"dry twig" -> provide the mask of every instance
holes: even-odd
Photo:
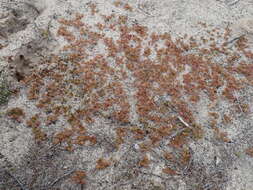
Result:
[[[171,178],[165,177],[160,176],[160,175],[148,172],[144,172],[139,170],[139,173],[146,175],[154,176],[160,178],[164,180],[170,180],[170,179],[175,177],[171,176]]]
[[[183,118],[179,116],[177,117],[186,127],[191,128],[189,124],[182,119]]]
[[[21,189],[22,190],[30,190],[28,189],[27,189],[21,181],[8,171],[6,169],[5,172],[17,182]]]
[[[244,34],[239,36],[235,38],[234,38],[231,40],[225,43],[224,45],[226,45],[226,46],[240,39],[246,35]]]
[[[238,3],[240,0],[235,0],[234,2],[227,4],[230,6],[232,6]]]
[[[31,8],[39,15],[40,13],[40,11],[33,5],[29,3],[25,2],[22,4],[24,4]]]
[[[61,180],[67,177],[72,174],[75,170],[74,169],[61,176],[56,179],[45,187],[44,190],[46,190],[50,188],[60,181]]]

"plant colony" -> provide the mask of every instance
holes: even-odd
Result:
[[[27,88],[27,99],[35,102],[38,109],[42,115],[36,114],[30,118],[27,118],[26,125],[32,128],[37,142],[48,140],[47,135],[40,126],[52,127],[60,119],[66,120],[66,126],[59,132],[54,134],[53,143],[63,145],[67,151],[72,151],[81,146],[94,146],[97,142],[96,135],[88,134],[87,130],[97,118],[102,117],[108,119],[117,124],[114,142],[117,149],[128,139],[135,139],[143,156],[137,164],[141,167],[148,167],[151,162],[146,153],[159,146],[169,146],[172,152],[164,152],[163,159],[173,162],[177,162],[183,166],[187,165],[191,158],[190,150],[187,145],[189,141],[201,139],[204,134],[204,127],[197,123],[195,117],[196,111],[196,105],[203,97],[208,98],[210,105],[209,120],[215,136],[221,141],[230,142],[229,136],[221,130],[217,122],[219,117],[226,125],[233,120],[233,111],[240,110],[245,113],[249,112],[249,105],[238,103],[235,93],[253,84],[253,66],[252,62],[253,54],[248,48],[246,39],[242,37],[232,43],[230,39],[230,30],[227,28],[223,31],[217,29],[207,30],[206,38],[195,39],[186,35],[182,38],[174,39],[167,33],[163,34],[152,32],[146,27],[138,24],[131,24],[127,16],[114,14],[108,15],[101,15],[93,3],[89,8],[92,15],[99,17],[103,20],[90,26],[85,21],[85,15],[77,13],[73,19],[67,20],[63,18],[59,19],[60,26],[57,33],[59,38],[64,38],[67,43],[58,55],[52,55],[50,60],[43,62],[41,69],[34,69],[33,73],[22,81]],[[212,110],[220,100],[227,101],[231,106],[231,114],[220,114]],[[8,116],[18,122],[23,122],[21,118],[26,114],[19,108],[9,109]],[[82,171],[77,171],[72,178],[75,182],[83,184],[86,173]],[[111,162],[102,158],[97,161],[96,170],[104,169],[110,166]],[[180,171],[166,166],[162,171],[169,175],[177,175]],[[131,7],[127,4],[116,2],[115,6],[132,11]],[[215,38],[220,38],[220,43],[215,43]],[[216,56],[221,57],[220,61],[214,60]],[[252,150],[248,149],[247,153],[252,156]],[[203,27],[207,27],[205,23],[200,23]]]

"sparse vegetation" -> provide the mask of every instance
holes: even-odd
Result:
[[[74,14],[71,19],[62,18],[58,19],[57,37],[66,43],[58,54],[52,55],[46,60],[41,60],[39,68],[32,68],[32,74],[23,78],[20,82],[27,99],[35,105],[36,114],[31,114],[27,120],[25,111],[17,107],[8,109],[6,115],[11,119],[20,123],[24,122],[26,127],[31,129],[38,146],[43,143],[58,147],[66,154],[70,155],[82,150],[86,150],[85,155],[90,159],[86,170],[78,170],[70,177],[73,183],[81,186],[93,183],[88,176],[100,175],[116,167],[127,169],[123,162],[131,163],[127,181],[131,180],[141,174],[149,175],[167,181],[167,177],[180,176],[187,178],[185,181],[193,175],[202,177],[203,184],[196,182],[196,189],[204,189],[205,178],[210,179],[211,188],[218,189],[222,186],[222,177],[218,178],[220,183],[213,182],[204,169],[197,168],[198,164],[194,163],[190,143],[203,140],[206,129],[212,131],[211,138],[217,143],[231,143],[232,141],[224,126],[231,124],[238,113],[244,116],[250,113],[250,107],[247,102],[239,101],[237,94],[253,84],[252,65],[253,52],[248,48],[247,39],[243,36],[236,40],[233,48],[229,47],[231,29],[211,28],[205,23],[198,23],[207,30],[205,36],[195,37],[186,35],[175,39],[168,33],[153,32],[150,28],[131,21],[127,15],[118,15],[114,13],[107,15],[101,14],[95,3],[89,3],[89,14],[100,19],[90,25],[86,20],[86,15],[79,13]],[[205,126],[198,122],[199,105],[203,99],[207,102],[207,112],[205,120]],[[10,94],[8,86],[0,82],[0,104],[6,103]],[[127,12],[131,12],[135,9],[130,4],[115,0],[114,5]],[[219,112],[219,102],[226,102],[229,108],[228,112],[224,113]],[[160,174],[152,174],[154,164],[158,167]],[[244,151],[252,158],[252,147]],[[110,129],[103,129],[106,122],[111,124]],[[114,179],[119,185],[123,181]],[[109,139],[104,133],[110,133]],[[30,185],[36,184],[36,178]],[[218,56],[226,58],[217,60]],[[134,157],[128,152],[134,152]],[[108,159],[103,158],[105,154]]]

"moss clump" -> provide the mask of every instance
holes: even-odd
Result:
[[[11,90],[10,92],[9,87],[5,79],[1,76],[0,77],[0,105],[2,105],[8,102],[9,97],[11,94]]]

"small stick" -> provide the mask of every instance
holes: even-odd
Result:
[[[235,0],[235,1],[227,5],[232,6],[238,3],[240,0]]]
[[[156,15],[153,15],[146,11],[142,8],[139,1],[138,2],[137,7],[139,11],[144,13],[145,14],[149,17],[153,17]]]
[[[187,127],[192,129],[192,128],[188,123],[184,121],[182,117],[178,116],[176,117]],[[168,105],[172,110],[173,111],[176,113],[178,113],[173,106],[173,104],[172,106],[169,102]]]
[[[171,139],[175,137],[179,134],[185,130],[187,129],[185,128],[181,128],[183,129],[180,129],[171,135],[170,134],[169,139]]]
[[[55,148],[56,148],[61,144],[54,144],[48,148],[46,152],[50,151],[51,150],[55,150]]]
[[[139,170],[139,173],[143,173],[142,174],[154,176],[165,180],[169,180],[170,178],[163,177],[159,175],[153,173],[149,173],[145,172]],[[171,178],[172,178],[172,177],[171,176]]]
[[[186,173],[189,169],[191,164],[192,164],[193,160],[193,152],[191,148],[189,148],[190,150],[190,159],[187,165],[183,170],[183,174],[186,175]]]
[[[233,43],[235,41],[240,39],[246,35],[245,34],[241,35],[227,42],[226,41],[224,45],[228,46],[226,45]]]
[[[48,185],[47,186],[45,189],[50,189],[48,188],[53,186],[61,180],[68,176],[72,174],[75,170],[74,169],[69,172],[61,176]]]
[[[183,118],[179,116],[177,117],[186,127],[191,128],[193,127],[190,127],[190,125],[182,119]]]
[[[33,9],[34,11],[35,9],[35,11],[39,16],[40,12],[40,11],[33,5],[29,3],[26,2],[22,3]]]
[[[22,190],[28,190],[23,184],[20,180],[10,173],[9,171],[5,170],[7,174],[13,178],[18,184]]]
[[[239,101],[237,97],[235,96],[239,107],[241,112],[242,114],[243,112],[243,111]]]

